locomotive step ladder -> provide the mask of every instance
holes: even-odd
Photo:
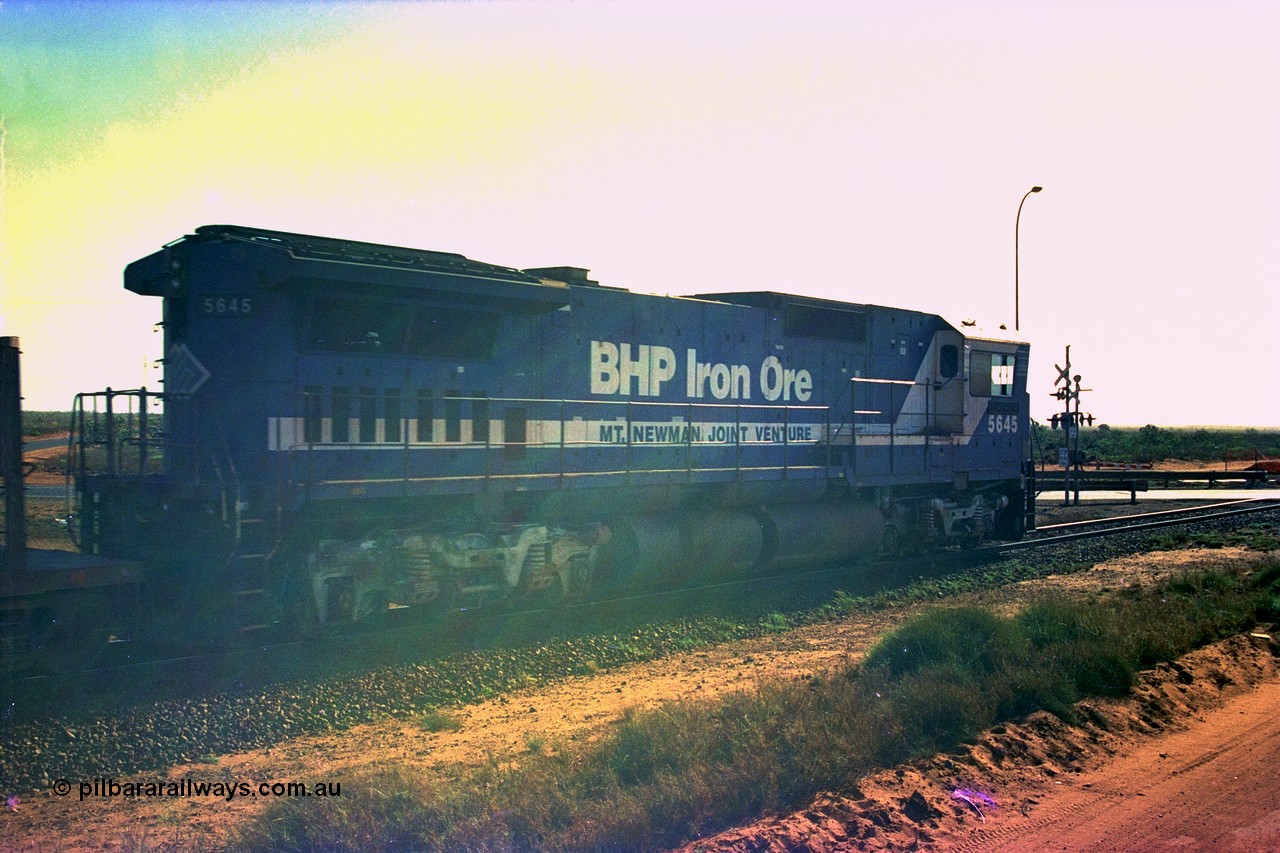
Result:
[[[237,541],[235,549],[228,560],[226,571],[233,601],[233,623],[243,634],[272,628],[275,621],[274,605],[268,593],[268,565],[276,540],[276,532],[267,519],[258,517],[242,517],[237,520]]]

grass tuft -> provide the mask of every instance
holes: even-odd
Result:
[[[448,731],[457,731],[464,727],[460,719],[435,709],[429,709],[420,716],[418,722],[419,726],[425,731],[434,733]]]

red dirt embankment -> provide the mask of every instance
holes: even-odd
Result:
[[[1280,849],[1280,786],[1274,785],[1274,769],[1280,761],[1280,675],[1276,642],[1265,636],[1235,638],[1210,646],[1143,675],[1131,699],[1081,703],[1082,725],[1071,726],[1044,712],[994,730],[956,754],[935,757],[864,779],[853,796],[824,795],[802,812],[764,820],[682,848],[682,853],[728,853],[732,851],[942,850],[949,851],[1147,851],[1171,849],[1231,853]]]

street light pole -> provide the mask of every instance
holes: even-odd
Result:
[[[1019,277],[1019,234],[1021,209],[1027,197],[1033,193],[1038,193],[1042,191],[1042,187],[1034,186],[1023,196],[1019,205],[1015,225],[1015,331],[1020,331],[1020,300]]]

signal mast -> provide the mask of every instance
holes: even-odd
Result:
[[[1066,439],[1059,453],[1059,463],[1065,470],[1064,506],[1071,504],[1072,469],[1079,467],[1079,428],[1081,423],[1094,424],[1094,414],[1080,411],[1080,394],[1093,389],[1081,388],[1081,375],[1071,376],[1070,345],[1066,345],[1065,366],[1054,365],[1059,372],[1054,386],[1062,386],[1050,395],[1064,402],[1064,412],[1051,416],[1052,429],[1064,428],[1067,432]],[[1075,504],[1079,504],[1079,490],[1078,485],[1075,494]]]

